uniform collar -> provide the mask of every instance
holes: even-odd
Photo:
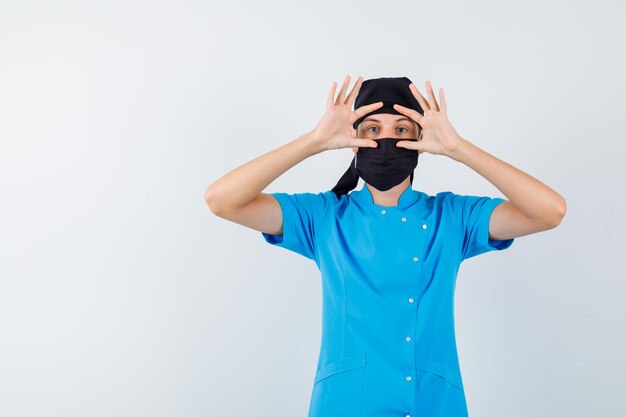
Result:
[[[403,191],[398,200],[397,206],[386,206],[375,204],[372,194],[365,183],[364,183],[360,190],[351,192],[350,194],[351,198],[362,206],[367,206],[379,209],[394,210],[392,209],[403,210],[414,204],[420,198],[420,193],[412,188],[411,184]]]

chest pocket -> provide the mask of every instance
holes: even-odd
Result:
[[[318,369],[316,374],[308,417],[360,417],[363,399],[363,391],[365,364],[365,354],[361,353],[330,362]]]

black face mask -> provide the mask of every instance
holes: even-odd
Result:
[[[380,191],[385,191],[399,184],[410,175],[412,183],[414,169],[417,165],[419,155],[418,151],[396,146],[397,142],[404,140],[407,141],[418,141],[416,139],[384,138],[374,139],[378,145],[376,148],[366,147],[359,147],[354,160],[354,165],[356,172],[364,181]]]

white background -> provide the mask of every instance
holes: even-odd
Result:
[[[445,90],[451,122],[465,139],[544,182],[566,198],[569,211],[557,229],[516,239],[511,248],[465,261],[459,273],[455,305],[458,349],[470,416],[623,416],[626,338],[624,253],[625,119],[624,5],[616,1],[328,2],[85,1],[19,1],[0,1],[0,416],[306,416],[321,337],[321,292],[319,272],[312,261],[264,242],[260,233],[212,215],[202,197],[207,186],[228,171],[313,129],[322,115],[331,83],[351,77],[408,76],[424,94],[426,78]],[[476,172],[446,157],[422,153],[412,187],[431,194],[446,190],[467,194],[506,197]],[[264,191],[329,191],[354,155],[348,148],[315,155],[285,173]]]

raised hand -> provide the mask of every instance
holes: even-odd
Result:
[[[374,139],[356,138],[356,130],[352,128],[352,124],[359,118],[368,113],[382,107],[383,103],[382,101],[361,107],[352,112],[352,108],[361,86],[363,80],[362,75],[358,77],[357,81],[346,98],[346,91],[351,77],[347,74],[336,99],[335,94],[337,83],[333,81],[327,100],[326,109],[325,113],[313,131],[314,137],[320,141],[323,150],[337,149],[351,147],[378,147]]]
[[[417,142],[413,141],[399,141],[396,146],[416,150],[420,153],[425,152],[440,155],[448,155],[460,146],[463,140],[448,120],[446,103],[442,88],[439,89],[439,96],[441,103],[441,108],[435,98],[431,83],[427,79],[426,84],[429,100],[426,100],[417,89],[412,82],[409,86],[410,90],[418,101],[424,111],[423,116],[415,110],[394,103],[394,109],[405,115],[418,123],[421,127],[421,137]]]

